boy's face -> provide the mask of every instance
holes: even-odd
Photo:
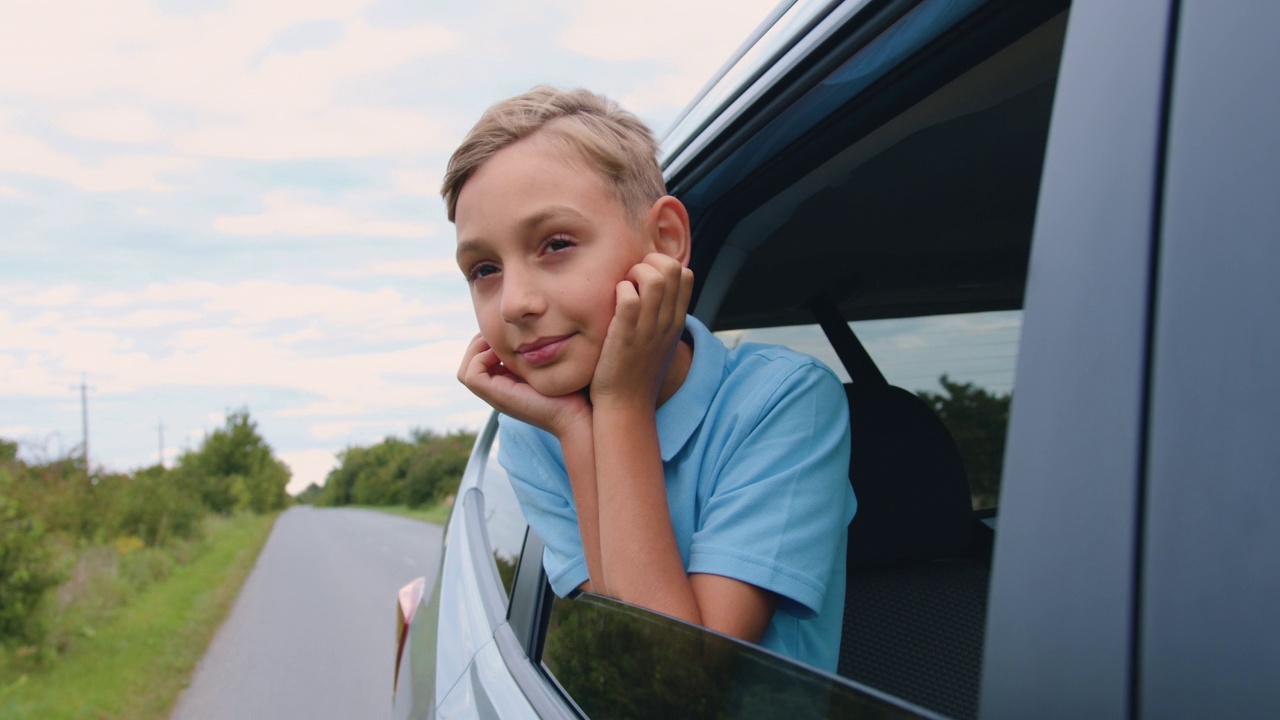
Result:
[[[544,396],[561,396],[590,385],[616,304],[615,286],[654,246],[643,231],[632,225],[621,202],[610,192],[600,174],[569,155],[564,145],[542,131],[500,150],[462,186],[456,205],[457,260],[468,280],[480,331],[504,365]]]

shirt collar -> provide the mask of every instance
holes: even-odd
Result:
[[[662,462],[669,462],[684,446],[701,424],[718,390],[723,375],[727,354],[724,344],[716,337],[697,319],[689,314],[686,318],[686,329],[692,338],[693,356],[689,370],[681,386],[656,412],[656,418]]]

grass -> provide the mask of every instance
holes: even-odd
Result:
[[[355,506],[397,515],[442,526],[446,525],[453,503],[443,501],[434,505],[412,509],[404,505],[388,506]]]
[[[224,620],[267,539],[276,516],[244,515],[215,521],[208,528],[207,549],[189,564],[175,568],[167,578],[145,589],[124,606],[109,624],[103,625],[46,668],[14,679],[8,678],[0,689],[0,717],[16,719],[92,718],[98,720],[167,718],[220,624]]]

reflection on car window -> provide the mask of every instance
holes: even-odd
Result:
[[[1005,438],[1022,318],[1022,311],[1002,311],[854,322],[849,324],[889,383],[919,394],[941,418],[957,444],[965,463],[975,510],[997,505]],[[761,342],[784,345],[809,354],[824,362],[846,383],[851,381],[818,324],[720,332],[726,343]]]
[[[511,486],[507,473],[497,460],[499,441],[495,436],[486,460],[481,481],[481,489],[484,495],[486,530],[502,582],[509,598],[511,592],[516,565],[524,539],[527,525]]]
[[[916,718],[918,714],[838,678],[811,669],[753,646],[620,602],[584,593],[573,600],[557,599],[553,606],[542,658],[543,666],[586,717],[718,718],[725,717],[784,717],[794,720],[835,717],[878,718]]]

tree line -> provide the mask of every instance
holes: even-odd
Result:
[[[408,440],[390,436],[376,444],[364,447],[349,447],[337,454],[339,465],[328,473],[323,487],[313,485],[299,495],[299,499],[321,506],[365,505],[403,505],[413,508],[432,505],[443,501],[456,493],[476,435],[472,432],[459,430],[445,434],[419,429],[411,432]]]
[[[126,556],[139,549],[158,549],[199,536],[204,516],[242,512],[267,513],[284,508],[289,501],[285,489],[291,474],[260,435],[246,408],[228,414],[222,427],[207,434],[198,448],[184,452],[173,467],[153,466],[126,473],[92,471],[78,455],[33,462],[18,458],[18,443],[0,438],[0,645],[39,648],[48,625],[47,594],[80,571],[84,556]]]

